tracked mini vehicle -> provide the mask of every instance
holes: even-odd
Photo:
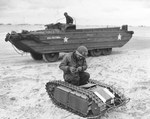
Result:
[[[62,108],[74,113],[83,117],[95,119],[99,118],[105,114],[107,112],[114,109],[115,108],[125,105],[129,100],[129,98],[127,98],[120,92],[112,86],[99,82],[95,80],[90,80],[89,83],[84,85],[78,86],[73,85],[66,82],[61,81],[57,80],[58,81],[51,81],[46,84],[46,90],[49,96],[54,103],[55,104]]]
[[[78,29],[77,30],[76,25],[68,25],[60,23],[55,23],[57,24],[52,24],[44,25],[47,27],[43,30],[31,31],[24,30],[20,33],[13,31],[12,32],[7,34],[5,40],[5,41],[9,41],[12,44],[18,49],[24,52],[30,53],[33,59],[37,60],[41,60],[44,58],[46,61],[51,62],[57,61],[59,57],[59,53],[64,52],[71,52],[81,45],[83,45],[87,47],[89,51],[89,55],[93,56],[108,55],[112,52],[112,48],[125,46],[124,45],[132,38],[133,31],[128,31],[128,26],[124,25],[120,27],[116,27],[96,28],[86,28]]]

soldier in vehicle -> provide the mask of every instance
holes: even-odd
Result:
[[[74,85],[83,85],[87,83],[88,83],[89,77],[90,79],[90,74],[84,71],[87,69],[86,57],[88,54],[88,50],[85,46],[81,46],[79,47],[78,47],[76,51],[70,53],[65,56],[59,66],[60,69],[63,70],[64,74],[63,76],[65,81]]]
[[[73,24],[73,18],[71,16],[70,17],[66,11],[64,14],[64,15],[66,18],[66,24]]]

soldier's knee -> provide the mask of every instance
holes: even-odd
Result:
[[[86,72],[85,73],[86,79],[89,80],[90,76],[90,74]]]

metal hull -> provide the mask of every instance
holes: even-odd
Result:
[[[31,54],[31,56],[35,56],[34,59],[37,60],[36,57],[46,57],[43,59],[45,59],[50,62],[59,60],[58,59],[60,51],[61,52],[69,52],[73,51],[78,47],[82,45],[86,46],[88,49],[91,56],[109,55],[114,47],[121,47],[127,43],[132,37],[133,31],[127,31],[128,27],[127,26],[123,26],[120,28],[121,27],[103,28],[82,29],[68,29],[65,27],[66,29],[49,29],[34,31],[22,31],[22,33],[18,33],[14,32],[10,34],[8,33],[6,36],[5,41],[9,41],[10,42],[18,49],[24,52],[32,53]]]
[[[94,118],[99,118],[109,111],[126,104],[129,100],[128,98],[127,98],[121,93],[113,87],[103,83],[94,80],[90,80],[88,84],[81,86],[77,86],[69,84],[65,82],[59,81],[51,81],[46,84],[46,90],[51,99],[54,103],[62,108],[79,115],[83,117]]]
[[[10,36],[13,38],[9,39],[18,49],[23,51],[26,52],[34,52],[43,54],[44,53],[63,52],[68,52],[72,51],[81,45],[85,45],[89,50],[96,49],[112,48],[117,47],[121,47],[127,43],[131,38],[132,36],[132,32],[120,29],[120,27],[117,27],[113,28],[107,28],[87,29],[81,29],[64,31],[54,30],[46,30],[30,32],[25,34],[18,34],[22,36],[22,38],[16,40],[15,38],[15,34]],[[21,43],[23,47],[19,47],[19,46]],[[29,37],[32,36],[31,38]]]

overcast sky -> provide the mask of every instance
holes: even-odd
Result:
[[[77,25],[121,25],[125,24],[132,25],[146,25],[150,26],[150,0],[0,0],[0,23],[12,23],[17,24],[21,23],[40,24],[54,23],[59,22],[65,22],[64,16],[63,13],[66,12],[75,19]]]

